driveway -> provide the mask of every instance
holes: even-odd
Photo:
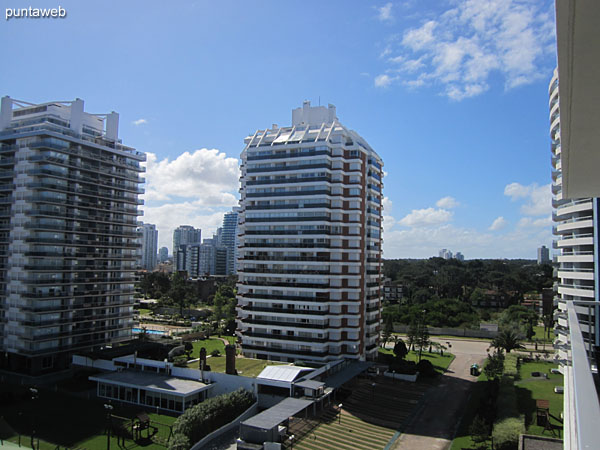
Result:
[[[475,363],[481,364],[487,355],[486,350],[489,346],[489,342],[445,339],[432,339],[445,345],[448,341],[452,346],[450,350],[456,357],[438,384],[430,389],[420,410],[410,423],[405,431],[394,444],[392,450],[415,450],[419,449],[444,450],[449,448],[456,430],[460,422],[470,391],[476,379],[469,374],[470,366]]]

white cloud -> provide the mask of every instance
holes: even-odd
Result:
[[[498,216],[493,222],[489,228],[489,230],[494,231],[500,230],[504,228],[507,224],[508,223],[504,218],[503,216]]]
[[[238,188],[239,171],[238,160],[230,157],[216,149],[204,149],[195,150],[193,153],[185,152],[172,161],[165,159],[158,161],[156,155],[152,153],[147,153],[146,172],[146,192],[144,199],[162,201],[171,200],[176,197],[199,199],[204,205],[211,206],[230,204],[235,198],[234,194]]]
[[[519,183],[514,182],[507,185],[504,190],[504,194],[512,199],[512,201],[524,200],[527,202],[522,205],[520,209],[523,214],[530,216],[539,216],[548,214],[552,212],[552,199],[551,184],[539,186],[535,183],[525,186]]]
[[[142,118],[139,119],[132,122],[135,126],[138,126],[143,124],[147,124],[149,122],[146,119]]]
[[[392,82],[393,78],[386,74],[382,74],[375,77],[374,83],[376,87],[385,88],[389,86]]]
[[[173,160],[166,159],[160,160],[152,153],[147,153],[146,170],[146,192],[142,197],[145,201],[143,221],[156,224],[159,231],[160,246],[172,247],[172,232],[178,225],[187,224],[202,228],[204,236],[210,237],[216,228],[222,223],[223,214],[238,204],[239,170],[238,159],[229,157],[219,150],[206,148],[183,153]]]
[[[443,209],[437,209],[430,207],[430,208],[414,210],[399,221],[399,224],[409,227],[425,227],[433,225],[437,225],[448,222],[452,219],[453,212]]]
[[[421,25],[405,30],[401,39],[394,40],[386,48],[386,58],[392,64],[406,64],[401,70],[406,74],[401,83],[411,87],[427,84],[441,85],[443,94],[454,100],[460,100],[479,95],[489,89],[488,81],[493,73],[501,75],[506,90],[537,80],[553,66],[554,21],[550,1],[538,2],[530,0],[472,0],[456,1],[448,0],[449,7],[434,20],[424,20]],[[416,76],[408,77],[412,70]],[[405,61],[414,61],[410,65]]]
[[[384,5],[380,7],[375,7],[378,13],[378,19],[383,22],[392,21],[393,19],[392,9],[393,5],[390,1]]]
[[[448,209],[452,209],[460,205],[460,204],[457,200],[450,196],[447,196],[442,198],[436,202],[436,206],[440,208]]]

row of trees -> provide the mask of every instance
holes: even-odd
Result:
[[[532,291],[540,292],[544,288],[552,287],[553,280],[551,264],[537,265],[534,261],[526,260],[471,260],[462,262],[454,259],[448,260],[435,257],[425,260],[412,260],[408,259],[390,260],[384,260],[384,275],[395,281],[401,283],[404,287],[404,295],[413,303],[422,303],[430,299],[435,295],[439,298],[455,298],[468,299],[476,288],[496,290],[502,292],[511,293],[520,298],[524,293]]]

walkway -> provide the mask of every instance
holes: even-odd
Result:
[[[444,339],[438,339],[443,343],[450,342],[453,346],[448,350],[456,356],[454,360],[438,385],[432,387],[428,393],[421,409],[412,420],[405,431],[392,446],[393,450],[412,450],[416,449],[445,450],[449,448],[456,430],[461,420],[469,393],[475,379],[469,373],[470,366],[475,363],[481,364],[487,355],[488,342],[484,342]]]

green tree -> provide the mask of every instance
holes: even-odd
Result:
[[[387,343],[392,335],[393,331],[393,317],[390,315],[388,315],[385,324],[384,329],[382,335],[382,347],[386,348],[385,347],[386,343]]]
[[[171,287],[168,294],[171,299],[174,303],[180,307],[180,315],[183,316],[183,308],[189,305],[190,301],[191,291],[187,283],[186,277],[180,272],[176,272],[173,276]]]
[[[521,343],[517,331],[513,329],[509,328],[500,331],[497,337],[492,340],[492,347],[500,350],[504,350],[509,354],[511,350],[526,349]]]
[[[394,347],[393,352],[396,357],[400,359],[404,359],[408,353],[408,350],[404,342],[400,339],[397,342]]]
[[[473,420],[469,428],[469,433],[477,449],[482,449],[487,448],[486,442],[489,438],[490,433],[489,427],[484,418],[479,415],[477,415]]]
[[[504,357],[502,353],[498,352],[494,352],[494,354],[488,356],[486,363],[483,370],[488,380],[494,380],[499,379],[502,375],[504,368]]]

